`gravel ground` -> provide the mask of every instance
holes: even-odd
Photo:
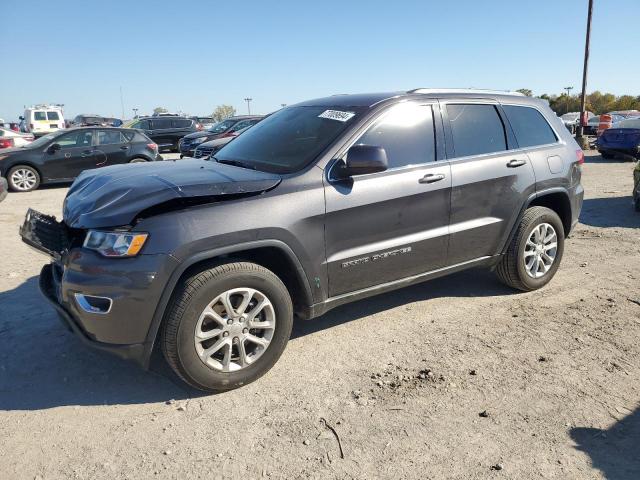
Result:
[[[59,215],[66,188],[47,188],[28,194],[11,194],[0,206],[1,271],[0,288],[0,479],[109,478],[285,478],[640,479],[640,288],[640,217],[630,206],[633,164],[589,155],[584,170],[586,198],[579,225],[567,243],[562,267],[550,285],[540,291],[523,294],[502,287],[490,272],[470,271],[344,306],[314,321],[297,323],[289,346],[274,369],[256,383],[222,395],[204,396],[182,387],[158,358],[151,372],[144,372],[123,361],[87,349],[61,326],[37,290],[37,275],[46,258],[22,245],[16,232],[28,207]]]

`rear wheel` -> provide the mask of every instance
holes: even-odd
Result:
[[[17,166],[10,169],[7,176],[7,180],[10,188],[15,191],[26,192],[37,189],[41,180],[38,171],[32,167],[24,165]]]
[[[261,266],[251,263],[241,262],[226,264],[205,270],[185,280],[176,296],[165,320],[162,337],[162,346],[165,357],[172,368],[184,381],[196,389],[212,392],[230,390],[252,382],[268,371],[276,362],[284,350],[289,338],[293,322],[293,311],[291,299],[285,286],[275,274]]]
[[[128,163],[145,163],[149,160],[147,160],[143,158],[137,157],[138,158],[134,158]]]
[[[564,227],[558,215],[552,210],[545,207],[536,206],[526,210],[516,233],[507,251],[497,266],[496,272],[500,280],[505,284],[513,288],[524,291],[531,291],[540,288],[548,283],[554,276],[559,266],[563,254],[564,244]]]

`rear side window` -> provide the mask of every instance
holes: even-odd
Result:
[[[124,140],[120,132],[115,130],[99,130],[98,133],[98,144],[101,145],[115,144],[124,143]]]
[[[355,144],[360,144],[383,147],[387,155],[389,169],[412,165],[418,165],[435,160],[435,139],[432,107],[408,103],[395,106],[363,134]]]
[[[46,112],[42,111],[35,111],[34,114],[34,120],[46,120]]]
[[[448,104],[446,108],[452,132],[455,156],[460,157],[492,153],[506,150],[507,146],[504,125],[494,105],[472,104]]]
[[[151,120],[151,123],[152,129],[170,129],[171,127],[171,119],[167,118],[162,118],[160,119],[155,119]]]
[[[192,120],[188,119],[175,119],[173,120],[172,121],[172,126],[175,128],[187,128],[191,126],[192,124]]]
[[[557,137],[542,114],[536,109],[529,107],[507,105],[503,105],[503,109],[514,132],[519,147],[523,148],[554,143],[557,141]]]
[[[47,112],[47,120],[59,120],[60,118],[59,113],[54,111],[52,112]]]

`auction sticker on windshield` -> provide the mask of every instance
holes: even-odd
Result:
[[[335,120],[345,122],[351,119],[355,114],[354,112],[350,112],[331,110],[326,110],[317,117]]]

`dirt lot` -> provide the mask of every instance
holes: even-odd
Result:
[[[275,368],[259,381],[239,390],[215,396],[202,396],[181,386],[158,360],[149,374],[117,359],[87,349],[62,327],[37,290],[37,274],[46,259],[20,243],[16,230],[29,206],[58,215],[67,188],[48,188],[28,194],[11,194],[0,206],[0,479],[67,478],[115,479],[172,478],[377,478],[640,479],[640,229],[640,215],[633,212],[630,202],[632,164],[589,156],[584,171],[586,198],[579,226],[567,243],[563,265],[551,284],[539,292],[519,294],[501,286],[489,272],[466,272],[342,307],[313,322],[298,323],[288,348]]]

